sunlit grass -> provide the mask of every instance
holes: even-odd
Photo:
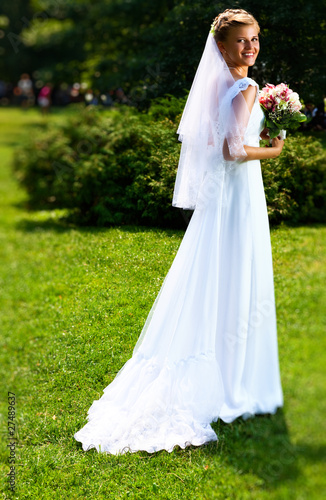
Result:
[[[14,147],[25,133],[32,133],[42,118],[35,110],[0,110],[1,197],[0,230],[0,274],[1,332],[0,367],[2,403],[1,483],[9,498],[26,499],[149,499],[320,499],[325,486],[325,367],[326,363],[325,318],[325,271],[324,252],[326,240],[326,228],[321,226],[290,228],[283,226],[272,231],[272,240],[277,308],[280,361],[285,405],[275,416],[262,416],[246,421],[239,419],[232,424],[216,423],[214,427],[219,436],[219,442],[198,448],[176,449],[170,454],[164,451],[150,455],[144,452],[122,456],[98,455],[94,450],[84,453],[72,436],[85,422],[87,410],[129,357],[148,313],[182,239],[183,232],[139,227],[81,228],[66,225],[60,220],[61,211],[27,212],[24,208],[25,195],[10,175],[10,163]],[[18,432],[16,494],[12,497],[6,488],[6,475],[8,471],[7,426],[7,390],[16,393]]]

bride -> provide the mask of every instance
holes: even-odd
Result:
[[[144,326],[131,357],[120,370],[99,400],[94,401],[88,412],[88,423],[74,435],[85,451],[94,447],[99,452],[119,454],[141,450],[152,452],[164,449],[171,452],[175,446],[200,445],[218,438],[210,425],[219,418],[227,422],[261,413],[274,413],[283,403],[279,369],[271,247],[266,203],[259,160],[276,157],[281,153],[284,142],[278,138],[273,139],[271,148],[259,148],[260,133],[267,134],[263,129],[264,117],[259,105],[257,84],[247,76],[249,67],[254,64],[259,52],[259,25],[252,15],[240,9],[225,11],[215,18],[182,116],[178,131],[182,145],[172,205],[195,210],[176,256]]]

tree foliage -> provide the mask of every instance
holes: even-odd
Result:
[[[44,0],[16,1],[2,0],[1,13],[10,20],[0,44],[4,53],[1,69],[7,68],[11,77],[17,77],[20,71],[37,71],[41,74],[47,73],[55,82],[83,80],[93,87],[103,91],[122,86],[129,96],[131,103],[140,107],[148,104],[152,98],[169,93],[179,96],[189,89],[197,67],[212,20],[218,13],[231,6],[228,2],[204,0],[185,0],[181,2],[170,0]],[[286,82],[306,100],[321,101],[324,92],[326,69],[326,45],[325,41],[326,5],[324,0],[289,0],[282,3],[272,0],[267,3],[256,0],[234,0],[232,7],[242,7],[253,13],[259,21],[262,29],[261,44],[261,54],[254,69],[254,76],[260,84]],[[14,52],[10,41],[9,32],[18,37],[19,47],[18,52]]]
[[[22,30],[33,16],[33,10],[29,1],[21,0],[1,0],[0,9],[0,79],[8,81],[18,79],[21,72],[25,70],[24,68],[32,68],[35,62],[35,57],[33,51],[30,51],[22,36]]]

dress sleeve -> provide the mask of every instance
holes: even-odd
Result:
[[[232,100],[241,92],[245,91],[250,85],[254,86],[258,89],[258,84],[252,79],[248,77],[246,77],[236,81],[233,86],[229,89],[229,92],[231,100]]]
[[[240,161],[246,158],[247,154],[244,148],[244,139],[250,116],[250,111],[242,92],[247,89],[250,84],[256,87],[258,92],[258,86],[256,82],[250,78],[246,77],[235,82],[226,95],[221,106],[219,121],[219,125],[222,130],[222,133],[224,137],[224,145],[223,150],[225,159],[231,161]]]

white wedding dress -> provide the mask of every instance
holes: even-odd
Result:
[[[268,218],[260,165],[258,160],[238,163],[224,175],[217,171],[212,157],[202,185],[199,200],[177,254],[150,313],[131,357],[125,364],[99,400],[94,401],[88,413],[88,423],[73,436],[81,442],[84,450],[95,447],[98,451],[116,454],[141,450],[153,452],[163,449],[171,452],[174,446],[200,445],[218,438],[210,424],[219,418],[226,422],[258,413],[274,413],[283,403],[279,369],[271,249]],[[258,146],[264,118],[257,99],[252,110],[245,137],[245,145]],[[235,94],[249,85],[257,85],[251,79],[245,78],[234,83]]]

